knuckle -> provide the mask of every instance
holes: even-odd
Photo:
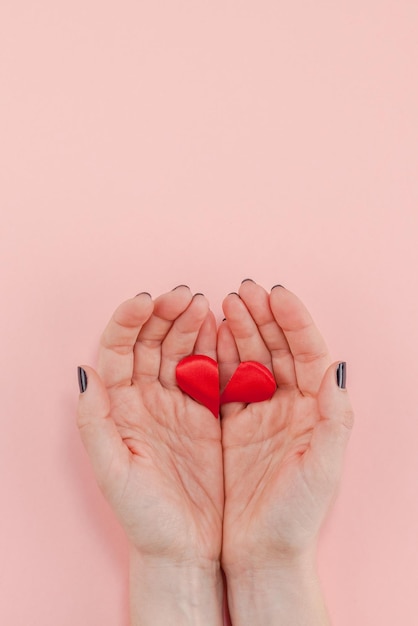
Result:
[[[299,362],[303,364],[308,364],[327,358],[328,354],[327,350],[318,350],[316,351],[308,351],[300,352],[295,355],[295,359]]]

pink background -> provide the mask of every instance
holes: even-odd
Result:
[[[303,298],[325,336],[334,358],[348,360],[348,386],[357,416],[339,496],[320,538],[319,569],[330,612],[336,626],[410,624],[415,620],[418,571],[417,338],[418,66],[418,5],[415,0],[295,1],[192,1],[2,0],[0,11],[0,169],[2,301],[0,316],[2,365],[0,463],[2,481],[0,623],[15,626],[128,625],[127,550],[124,535],[96,485],[75,425],[77,394],[76,365],[95,362],[98,339],[113,310],[123,300],[145,289],[156,295],[182,282],[205,293],[221,319],[221,299],[249,276],[267,287],[280,282]]]

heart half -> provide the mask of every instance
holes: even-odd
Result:
[[[265,401],[271,398],[277,388],[274,376],[266,367],[256,361],[246,361],[241,363],[227,384],[221,396],[219,389],[219,378],[218,365],[216,361],[204,355],[190,355],[179,362],[176,369],[176,378],[178,386],[191,397],[211,410],[214,416],[218,417],[220,404],[232,402],[240,402],[249,403]]]
[[[253,361],[243,361],[238,367],[227,384],[220,398],[220,404],[232,402],[240,402],[249,403],[265,401],[271,398],[277,388],[275,380],[270,370],[260,363]]]
[[[211,358],[204,355],[191,355],[183,359],[177,364],[176,371],[176,377],[178,386],[186,393],[195,400],[207,407],[217,419],[219,412],[219,375],[217,362]]]

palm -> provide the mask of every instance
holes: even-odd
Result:
[[[182,394],[175,382],[175,368],[178,360],[197,349],[214,357],[216,345],[216,328],[205,299],[201,297],[192,299],[189,289],[181,288],[158,298],[153,306],[148,296],[141,296],[121,304],[102,336],[98,371],[107,391],[107,422],[111,435],[90,451],[100,485],[132,542],[143,554],[165,556],[178,560],[193,558],[219,559],[221,545],[223,498],[222,454],[220,425],[209,410]],[[85,443],[89,445],[89,428],[85,428]]]
[[[132,388],[116,394],[112,416],[127,450],[122,469],[123,475],[118,481],[113,497],[118,514],[123,521],[134,544],[145,552],[150,551],[167,554],[174,551],[183,558],[190,549],[198,549],[200,555],[212,559],[219,555],[222,520],[223,495],[222,490],[222,459],[219,424],[208,410],[176,390],[166,390],[156,381],[148,389]]]
[[[318,491],[313,492],[312,476],[306,476],[309,471],[309,446],[314,424],[319,419],[315,400],[303,397],[297,392],[282,392],[278,391],[271,401],[249,406],[236,412],[225,421],[223,428],[224,463],[226,475],[225,545],[233,551],[235,543],[250,553],[255,551],[260,533],[269,538],[268,544],[264,546],[264,553],[257,552],[261,560],[274,551],[281,556],[309,545],[320,524],[322,507],[318,500]],[[243,422],[247,428],[242,430]]]

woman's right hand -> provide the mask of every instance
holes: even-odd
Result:
[[[278,387],[271,400],[247,405],[236,403],[226,404],[221,407],[225,486],[225,498],[222,564],[227,576],[229,600],[234,624],[248,623],[250,596],[254,606],[258,600],[251,595],[257,585],[259,598],[267,596],[270,586],[274,586],[276,602],[291,580],[295,581],[294,595],[301,607],[305,601],[296,592],[304,588],[303,576],[314,578],[316,545],[319,530],[335,496],[343,467],[344,452],[353,426],[353,415],[347,391],[337,385],[336,370],[339,362],[333,363],[325,343],[305,306],[292,292],[280,286],[273,288],[270,294],[254,282],[247,280],[242,283],[238,294],[229,294],[222,303],[226,319],[218,331],[218,357],[222,387],[242,361],[254,360],[263,364],[273,373]],[[252,616],[259,623],[270,623],[305,624],[327,623],[326,617],[317,622],[307,616],[297,619],[297,610],[288,607],[288,622],[278,607],[275,615]],[[282,612],[288,606],[282,597]],[[307,605],[309,592],[305,593]]]

